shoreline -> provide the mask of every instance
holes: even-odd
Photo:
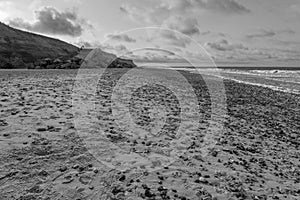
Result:
[[[270,89],[275,91],[287,93],[291,94],[300,95],[300,91],[296,90],[293,91],[293,90],[286,88],[275,86],[263,84],[249,82],[236,79],[222,76],[214,75],[210,74],[210,76],[213,76],[224,79],[224,80],[228,80],[233,81],[239,83],[243,83],[241,84],[256,86]],[[300,83],[294,83],[296,84],[300,84]]]
[[[226,77],[221,75],[208,73],[204,73],[204,75],[212,76],[226,80],[229,80],[234,81],[240,83],[257,86],[271,89],[275,91],[277,91],[294,94],[298,95],[300,94],[300,90],[295,90],[278,86],[269,85],[265,84],[255,83],[247,81],[239,80],[234,78]],[[36,72],[56,71],[60,70],[65,71],[69,71],[73,73],[73,71],[75,71],[82,70],[82,69],[78,68],[80,69],[0,69],[0,71],[6,71],[4,72],[15,71],[38,71]],[[178,72],[183,71],[191,73],[196,73],[188,69],[181,69],[171,68],[171,70],[180,71]],[[87,68],[83,70],[96,70],[98,69],[96,68]],[[300,82],[293,82],[291,81],[287,83],[290,83],[299,84],[300,86]],[[279,82],[283,82],[286,83],[287,81],[280,80],[276,80]],[[156,68],[145,68],[148,69],[152,69],[157,70]],[[136,69],[134,68],[125,68],[128,69]],[[250,74],[244,74],[247,75],[252,75]],[[262,76],[264,75],[260,75],[258,76]],[[291,71],[293,71],[292,68]],[[164,70],[166,69],[161,69]],[[231,73],[233,72],[228,72]]]

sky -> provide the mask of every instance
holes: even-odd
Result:
[[[202,63],[210,62],[211,59],[220,65],[278,65],[289,66],[300,65],[300,0],[294,0],[0,0],[0,21],[13,27],[60,39],[75,45],[87,48],[97,47],[124,57],[130,57],[139,62],[152,63],[179,63],[187,61]]]

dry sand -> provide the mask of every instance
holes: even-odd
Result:
[[[111,95],[127,69],[109,69],[98,84],[95,107],[84,118],[85,125],[75,120],[79,113],[74,113],[72,101],[76,98],[93,98],[87,89],[84,95],[74,96],[73,89],[77,71],[67,70],[27,71],[1,71],[0,76],[1,85],[0,96],[0,196],[1,200],[12,199],[28,200],[43,199],[56,200],[71,199],[117,199],[223,199],[300,199],[300,163],[299,146],[300,116],[299,95],[289,94],[260,87],[247,85],[227,80],[224,81],[226,93],[226,112],[221,116],[211,118],[211,101],[205,82],[197,75],[186,72],[182,73],[194,88],[195,93],[180,92],[184,100],[183,107],[179,99],[172,95],[173,89],[169,90],[159,84],[135,90],[131,98],[123,101],[132,102],[129,112],[138,128],[133,130],[123,117],[126,113],[111,101]],[[210,122],[217,127],[224,123],[223,133],[216,139],[216,145],[210,148],[207,155],[203,153],[202,143],[205,139]],[[186,116],[180,117],[179,112],[189,108],[190,103],[189,99],[194,93],[198,99],[199,111],[189,112]],[[179,82],[168,73],[159,73],[162,78],[168,80],[177,88],[182,89]],[[200,119],[199,127],[196,128],[189,124],[197,115]],[[94,151],[91,145],[93,141],[98,145]],[[137,160],[125,155],[138,155]],[[158,134],[148,134],[158,130],[163,130]],[[182,133],[179,139],[173,136],[177,133]],[[116,90],[116,99],[122,99]],[[150,162],[146,159],[156,154]],[[132,83],[139,82],[132,76]],[[161,110],[168,115],[161,115]],[[216,81],[212,77],[210,82]],[[103,145],[101,150],[99,144]]]

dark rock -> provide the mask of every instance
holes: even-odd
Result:
[[[39,172],[38,175],[41,176],[48,176],[49,174],[47,171],[43,170]]]
[[[70,69],[72,65],[71,63],[67,63],[62,65],[59,67],[62,69]]]
[[[124,189],[119,186],[115,186],[112,190],[112,194],[116,195],[116,194],[124,192]]]
[[[162,186],[159,186],[157,190],[161,192],[161,191],[168,190]]]
[[[149,188],[146,184],[142,184],[142,188],[145,189],[149,189]]]
[[[42,132],[47,131],[47,128],[45,127],[38,127],[37,130],[38,132]]]
[[[50,64],[46,66],[46,69],[54,69],[58,68],[59,65],[55,64]]]
[[[198,180],[199,183],[207,184],[208,182],[208,180],[202,177],[201,176]]]
[[[85,167],[84,166],[80,166],[78,169],[79,172],[81,172],[85,170]]]
[[[60,64],[64,62],[60,59],[58,58],[54,60],[53,63],[56,64]]]
[[[35,200],[38,198],[33,194],[29,194],[22,196],[19,198],[17,199],[20,200]]]
[[[74,169],[76,169],[80,167],[78,166],[80,165],[76,164],[71,167]]]
[[[145,193],[145,196],[150,198],[151,197],[157,196],[153,193],[151,193],[150,189],[146,189],[144,195]]]
[[[126,176],[124,174],[120,176],[122,177],[119,178],[119,181],[123,182],[126,178]]]
[[[92,162],[91,164],[90,162],[87,167],[92,168],[93,166]]]
[[[88,188],[91,190],[95,189],[94,188],[94,186],[89,186]]]
[[[133,68],[137,67],[132,60],[120,58],[115,58],[117,59],[114,59],[112,63],[107,67],[109,68]]]
[[[88,176],[81,176],[79,179],[80,182],[85,185],[89,184],[92,178]]]
[[[218,153],[218,151],[212,151],[211,154],[213,157],[217,157]]]
[[[71,61],[73,63],[78,64],[76,65],[81,65],[83,61],[83,59],[76,56],[72,58]]]
[[[66,175],[68,176],[65,176],[63,181],[61,182],[64,184],[68,184],[74,181],[74,178],[70,175]]]
[[[40,193],[44,190],[42,189],[41,189],[39,185],[35,185],[37,186],[34,186],[27,191],[30,193]]]
[[[33,63],[27,63],[26,66],[27,69],[35,69],[35,67]]]
[[[58,169],[62,172],[64,172],[68,169],[67,166],[62,166]]]

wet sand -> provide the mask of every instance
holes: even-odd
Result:
[[[135,90],[131,98],[123,101],[136,102],[128,109],[139,129],[131,130],[126,120],[122,120],[123,111],[111,101],[113,91],[118,83],[123,83],[119,80],[125,73],[127,69],[109,69],[97,85],[97,94],[94,100],[96,105],[82,121],[87,122],[86,127],[75,120],[79,113],[74,113],[74,98],[93,98],[87,89],[82,95],[74,96],[74,87],[77,70],[17,71],[0,71],[0,79],[2,86],[0,92],[0,193],[1,199],[27,199],[149,199],[300,199],[300,155],[299,150],[300,114],[299,95],[276,91],[266,88],[224,80],[226,96],[226,114],[212,118],[211,102],[207,85],[198,75],[187,72],[181,72],[194,89],[199,109],[180,118],[180,113],[189,108],[191,93],[181,92],[184,102],[182,107],[180,99],[173,95],[171,90],[158,84]],[[216,138],[216,143],[204,156],[202,145],[210,123],[216,126],[223,124],[222,134]],[[159,73],[161,77],[182,90],[180,82],[168,73]],[[185,131],[179,145],[171,145],[178,139],[173,135],[181,131]],[[192,127],[189,123],[195,116],[199,116],[199,128]],[[92,149],[92,141],[102,144],[102,149]],[[153,130],[161,130],[158,135],[144,137]],[[140,158],[147,158],[151,155],[159,155],[149,162]],[[137,155],[142,156],[132,160],[124,155]],[[169,117],[161,116],[160,107]],[[207,79],[212,83],[216,82],[212,77]],[[132,83],[138,81],[132,76]],[[97,136],[97,140],[89,136]],[[178,127],[182,122],[183,128]],[[97,130],[101,130],[100,137]],[[152,111],[152,107],[158,108]]]

